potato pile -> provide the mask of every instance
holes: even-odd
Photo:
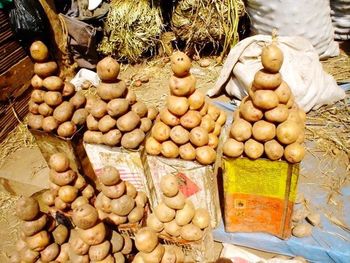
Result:
[[[55,221],[53,218],[46,214],[41,212],[37,201],[33,198],[29,198],[21,197],[18,201],[16,207],[16,213],[21,221],[21,239],[17,242],[16,247],[17,252],[11,256],[11,262],[15,263],[24,262],[32,263],[37,262],[68,262],[68,243],[64,243],[68,240],[69,230],[63,225],[56,226]]]
[[[62,211],[66,211],[70,209],[73,209],[83,204],[88,204],[94,195],[94,190],[92,186],[88,184],[82,175],[78,174],[70,168],[69,161],[68,157],[63,153],[56,153],[51,156],[49,161],[50,173],[49,171],[50,186],[50,190],[46,191],[43,195],[43,200],[49,207],[53,207],[58,210]]]
[[[145,212],[145,207],[148,201],[146,194],[143,192],[138,192],[134,186],[130,183],[121,179],[118,170],[110,165],[103,168],[103,169],[99,179],[101,191],[98,195],[94,204],[101,220],[105,220],[114,225],[118,225],[126,223],[138,223],[143,219]]]
[[[148,227],[143,227],[145,228],[140,229],[135,236],[135,246],[139,251],[134,258],[133,263],[146,263],[150,262],[155,263],[180,263],[184,262],[184,254],[180,248],[176,246],[168,245],[163,245],[159,243],[158,236],[156,232],[152,229]]]
[[[92,95],[87,98],[86,108],[89,114],[86,121],[88,130],[84,134],[84,141],[88,143],[99,144],[103,144],[111,146],[122,146],[127,149],[137,149],[144,140],[146,133],[151,129],[153,121],[158,113],[158,110],[154,107],[149,108],[142,102],[137,100],[135,93],[127,87],[124,81],[118,79],[120,68],[119,63],[111,57],[107,57],[98,62],[97,67],[97,74],[102,81],[97,88],[97,93],[98,97]]]
[[[230,132],[230,137],[225,143],[223,147],[223,151],[226,156],[235,158],[243,154],[252,159],[257,159],[264,155],[271,160],[278,160],[283,157],[290,163],[298,163],[304,158],[305,150],[302,144],[304,140],[304,131],[306,116],[305,112],[297,106],[292,93],[287,83],[282,80],[282,76],[279,72],[283,62],[283,52],[273,43],[263,48],[261,56],[262,64],[264,68],[256,73],[248,96],[243,99],[239,108],[234,114],[234,120]]]
[[[200,240],[203,236],[203,230],[209,226],[210,222],[210,216],[207,210],[202,208],[195,208],[192,202],[184,196],[184,195],[179,189],[177,178],[172,175],[166,175],[161,178],[160,187],[163,194],[162,201],[147,218],[147,226],[156,232],[172,237],[178,238],[180,237],[185,240],[190,241],[195,241]]]
[[[169,85],[171,95],[167,98],[166,107],[161,110],[153,127],[151,132],[151,136],[146,140],[146,150],[149,155],[162,155],[168,158],[175,158],[179,157],[185,160],[196,160],[200,163],[205,165],[214,163],[216,158],[216,151],[219,141],[218,137],[221,131],[221,127],[226,121],[226,113],[212,105],[205,99],[205,95],[196,89],[196,78],[189,73],[191,66],[191,62],[188,56],[181,52],[175,52],[171,58],[171,67],[174,74],[170,79]]]
[[[30,52],[31,56],[35,62],[34,69],[35,74],[31,80],[31,85],[33,89],[29,103],[28,125],[33,129],[38,130],[43,130],[46,132],[51,132],[65,138],[70,138],[76,131],[78,127],[84,125],[88,114],[84,108],[86,101],[85,96],[80,92],[76,92],[74,85],[69,82],[64,82],[60,77],[56,76],[58,72],[58,68],[57,63],[53,61],[49,61],[49,53],[48,49],[42,41],[34,41],[30,48]]]
[[[133,242],[128,236],[124,236],[115,231],[109,231],[103,222],[99,220],[97,210],[89,204],[84,204],[73,209],[73,214],[72,218],[76,228],[71,231],[69,242],[70,247],[69,254],[70,262],[97,262],[112,263],[116,262],[120,263],[125,262],[125,256],[131,253],[133,246]]]

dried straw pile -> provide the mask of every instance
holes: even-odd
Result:
[[[244,7],[243,0],[179,0],[174,9],[172,16],[172,28],[179,39],[186,41],[186,49],[193,48],[198,52],[208,44],[211,44],[217,50],[220,46],[223,48],[222,55],[227,51],[229,47],[235,45],[238,41],[238,26],[239,18],[243,16],[245,12]]]
[[[139,61],[141,56],[147,52],[154,53],[160,35],[163,29],[163,25],[160,10],[156,5],[154,5],[147,0],[140,0],[136,1],[132,0],[113,0],[110,5],[110,9],[104,25],[104,36],[97,50],[105,55],[111,55],[119,60],[133,62]]]
[[[327,59],[328,60],[322,61],[322,63],[325,71],[332,75],[335,79],[336,81],[341,82],[350,82],[350,56],[346,54],[347,53],[341,50],[340,55],[336,57]]]

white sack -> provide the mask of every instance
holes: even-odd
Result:
[[[313,45],[316,49],[321,59],[339,55],[339,46],[334,40],[334,27],[333,29],[330,13],[330,0],[267,0],[247,0],[247,11],[251,20],[252,26],[251,26],[253,34],[271,35],[272,30],[276,28],[279,36],[300,36],[310,40]]]
[[[290,87],[295,97],[295,101],[307,112],[313,108],[317,108],[325,104],[331,104],[345,97],[345,93],[337,84],[333,77],[324,72],[317,53],[309,41],[301,37],[278,37],[278,45],[284,55],[284,61],[280,71],[284,80]],[[224,64],[219,77],[214,87],[207,92],[208,96],[218,95],[223,88],[229,95],[241,99],[247,95],[247,91],[253,80],[256,72],[262,68],[260,57],[261,51],[264,45],[271,43],[271,36],[257,35],[245,39],[238,43],[230,52]]]
[[[84,82],[85,81],[89,81],[93,86],[97,86],[99,85],[101,81],[98,76],[96,72],[93,71],[88,69],[83,68],[78,71],[78,72],[70,82],[71,83],[75,86],[75,88],[77,91],[82,89],[81,87]]]

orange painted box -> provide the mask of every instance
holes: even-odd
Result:
[[[296,195],[296,190],[299,173],[299,164],[293,164],[283,161],[274,161],[263,159],[251,160],[247,158],[241,158],[229,159],[223,158],[223,165],[224,203],[224,219],[226,232],[263,232],[271,234],[283,239],[288,239],[291,235],[291,218]]]

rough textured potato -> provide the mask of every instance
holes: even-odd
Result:
[[[180,77],[180,78],[188,76],[190,71],[191,65],[191,61],[189,57],[184,53],[180,51],[175,51],[171,56],[171,68],[175,76]]]
[[[108,115],[106,115],[100,119],[98,123],[98,127],[100,131],[104,133],[110,131],[116,124],[116,120],[110,116]]]
[[[71,98],[70,98],[69,102],[73,104],[74,108],[77,109],[83,107],[86,103],[86,98],[84,94],[80,91],[76,92],[74,96]],[[88,110],[87,108],[86,110]]]
[[[177,261],[176,253],[174,245],[164,245],[165,251],[161,262],[159,263],[169,263],[184,262],[182,261]]]
[[[72,219],[75,225],[81,229],[85,230],[95,226],[98,219],[98,215],[96,209],[92,206],[89,204],[85,204],[73,210],[73,212]]]
[[[265,70],[260,70],[255,74],[253,84],[256,89],[259,89],[272,90],[276,88],[280,85],[282,81],[282,77],[280,73],[270,73]]]
[[[190,241],[196,241],[201,239],[203,235],[203,233],[200,228],[192,224],[188,224],[184,226],[183,226],[180,231],[180,234],[183,239]]]
[[[158,244],[156,248],[152,251],[150,253],[140,252],[141,256],[145,262],[159,262],[161,261],[165,251],[164,246],[162,244]]]
[[[98,261],[102,260],[108,256],[111,246],[110,242],[107,240],[101,243],[101,244],[90,246],[88,254],[91,261]]]
[[[193,218],[195,214],[195,209],[193,204],[190,200],[186,200],[184,207],[176,212],[175,221],[179,226],[183,226],[190,223]]]
[[[63,87],[64,84],[61,78],[56,76],[48,76],[50,77],[46,77],[43,81],[43,83],[42,83],[45,88],[50,91],[61,91]]]
[[[53,115],[56,120],[62,123],[67,121],[70,120],[74,112],[74,107],[72,103],[65,101],[54,109]]]
[[[102,100],[98,99],[94,101],[94,105],[93,106],[89,111],[92,116],[99,119],[100,118],[101,118],[107,114],[107,104]]]
[[[127,255],[131,253],[133,247],[133,243],[130,237],[125,235],[122,235],[124,239],[124,245],[122,250],[121,251],[122,254]]]
[[[21,229],[26,236],[31,236],[37,233],[42,230],[45,226],[47,222],[47,216],[46,214],[42,214],[38,219],[31,221],[23,221],[21,224]]]
[[[146,116],[148,112],[147,106],[143,102],[139,101],[137,102],[136,103],[132,105],[131,110],[133,111],[137,114],[138,114],[140,118],[142,118]]]
[[[101,132],[93,131],[86,131],[84,134],[83,138],[84,142],[94,144],[101,144],[103,141],[103,134]]]
[[[105,196],[106,196],[109,198],[114,199],[118,198],[124,194],[125,193],[126,187],[125,182],[122,181],[116,185],[110,186],[106,186],[102,184],[101,186],[101,190]]]
[[[194,128],[200,125],[202,117],[200,113],[197,111],[189,110],[186,114],[181,117],[180,120],[181,125],[185,128],[190,129]]]
[[[113,213],[118,215],[121,216],[127,216],[135,206],[135,200],[129,196],[128,195],[124,195],[119,198],[111,200],[111,209]]]
[[[36,103],[31,100],[30,100],[28,104],[29,113],[30,112],[34,114],[38,114],[39,112],[39,104]]]
[[[196,156],[195,148],[190,144],[192,143],[187,143],[185,144],[180,146],[179,149],[179,154],[182,159],[187,160],[194,160]]]
[[[31,127],[33,129],[38,130],[42,128],[42,124],[44,117],[40,115],[28,114],[28,123],[29,127]]]
[[[188,76],[180,78],[172,75],[169,81],[170,92],[172,95],[179,96],[187,96],[191,94],[195,90],[196,82],[196,78],[192,75],[188,75]]]
[[[68,82],[64,82],[64,84],[62,92],[62,96],[64,97],[68,97],[72,96],[75,92],[75,87],[72,83]]]
[[[86,109],[82,108],[83,109],[79,109],[75,111],[72,117],[72,121],[75,125],[79,125],[80,126],[85,124],[86,122],[86,120],[88,115],[88,111]]]
[[[181,145],[187,143],[190,139],[190,133],[185,129],[181,126],[180,125],[173,127],[170,132],[170,137],[172,141],[176,143]]]
[[[30,49],[30,54],[33,59],[37,62],[43,62],[47,60],[49,56],[49,52],[47,46],[41,41],[35,41],[31,44]]]
[[[34,66],[34,73],[38,75],[39,77],[44,78],[48,77],[49,76],[55,75],[56,72],[57,74],[58,67],[56,62],[50,61],[51,62],[35,63]]]
[[[112,83],[100,83],[97,87],[97,93],[101,99],[109,101],[114,99],[119,98],[125,93],[126,89],[126,85],[124,81],[122,80],[118,80],[118,82]]]
[[[60,251],[60,247],[55,243],[53,243],[48,246],[42,251],[41,250],[40,256],[41,254],[41,260],[45,262],[49,262],[54,260],[58,255]]]
[[[179,118],[173,114],[166,108],[165,108],[161,110],[159,116],[161,121],[165,123],[167,125],[171,126],[175,126],[179,124],[180,122]]]
[[[136,129],[132,131],[124,134],[122,137],[121,141],[121,145],[125,148],[130,149],[134,149],[138,148],[145,138],[145,133],[140,129]]]
[[[88,229],[80,229],[82,228],[77,229],[79,237],[86,243],[91,246],[94,245],[96,245],[102,243],[105,239],[106,234],[106,230],[105,226],[103,222],[102,222]]]
[[[162,147],[160,143],[155,139],[153,137],[149,137],[146,139],[145,148],[147,153],[151,155],[159,155],[161,152]]]
[[[179,151],[178,147],[174,142],[170,141],[166,141],[162,143],[162,146],[161,153],[164,157],[169,158],[175,158],[179,155]]]
[[[189,107],[188,99],[185,97],[169,96],[167,99],[166,105],[168,110],[173,114],[177,116],[181,116],[185,114],[187,111]]]
[[[37,258],[38,260],[40,256],[40,253],[36,251],[34,251],[26,247],[24,248],[23,248],[19,251],[22,262],[31,263],[32,263],[36,262]]]
[[[135,199],[137,195],[137,191],[134,185],[131,183],[127,181],[125,182],[126,186],[126,195],[130,196],[131,198]]]
[[[38,202],[33,198],[29,197],[22,197],[17,201],[16,208],[16,214],[21,220],[28,221],[34,220],[38,215],[40,211]]]
[[[171,129],[170,128],[170,127],[165,124],[161,122],[156,122],[153,127],[151,132],[152,138],[153,136],[156,140],[160,142],[165,141],[169,138]]]
[[[57,129],[58,125],[58,123],[56,119],[52,116],[47,116],[49,117],[45,117],[42,122],[42,129],[47,132],[52,132]]]
[[[49,245],[50,241],[50,237],[47,231],[45,230],[43,230],[39,232],[32,236],[28,237],[25,238],[25,241],[30,249],[34,251],[41,251],[43,250]]]
[[[104,167],[103,167],[101,175],[100,174],[99,179],[104,185],[111,186],[112,186],[120,182],[120,174],[118,170],[115,167],[111,166],[106,166]]]
[[[69,244],[74,253],[78,255],[84,255],[88,253],[90,246],[82,240],[79,236],[77,232],[77,230],[73,229],[72,228],[69,240]]]
[[[76,125],[72,122],[70,120],[59,125],[57,129],[57,134],[62,137],[72,137],[77,130],[77,129]]]
[[[163,197],[163,201],[168,207],[176,210],[183,209],[185,205],[186,198],[182,192],[180,191],[178,191],[178,192],[175,196],[171,197],[167,197],[165,194]]]
[[[206,165],[208,165],[214,163],[216,158],[216,154],[215,150],[208,146],[201,146],[203,147],[198,147],[196,150],[196,160],[200,163]]]
[[[69,253],[69,244],[67,243],[61,245],[60,253],[57,258],[56,258],[54,262],[68,262],[69,258],[68,251]]]
[[[46,117],[47,116],[48,116],[52,115],[53,111],[53,110],[50,106],[45,103],[41,103],[38,108],[38,110],[39,114],[40,114]]]
[[[148,215],[146,225],[154,231],[157,232],[161,232],[164,228],[164,223],[160,221],[154,213],[150,213],[152,214]]]
[[[116,81],[120,71],[120,66],[118,62],[116,60],[109,56],[108,56],[104,58],[97,63],[96,70],[99,77],[102,81]]]
[[[152,121],[157,117],[158,113],[158,109],[156,107],[152,106],[151,105],[148,109],[147,116],[147,118],[151,119]]]
[[[41,90],[33,90],[31,94],[31,101],[35,102],[36,103],[40,103],[44,102],[44,97],[46,93],[45,91]]]
[[[128,88],[127,87],[126,93],[126,97],[125,97],[128,102],[129,100],[129,104],[133,105],[133,104],[137,102],[137,98],[135,92]]]
[[[107,112],[110,116],[115,117],[120,116],[124,114],[128,111],[129,107],[129,101],[123,98],[117,98],[119,99],[114,99],[108,102],[107,107]]]
[[[69,204],[65,202],[58,197],[56,197],[55,200],[55,205],[54,205],[58,210],[62,210],[62,211],[67,209],[69,208]]]
[[[117,126],[120,131],[124,132],[128,132],[134,130],[139,124],[141,119],[140,118],[135,112],[131,111],[118,118],[117,122]]]
[[[122,134],[118,129],[114,129],[104,134],[103,135],[102,140],[103,144],[105,144],[111,146],[115,146],[120,144],[122,136]]]
[[[89,201],[86,197],[80,196],[78,197],[72,202],[71,207],[73,210],[85,204],[88,204],[89,202]],[[96,201],[94,202],[97,202],[97,198]],[[97,206],[96,207],[97,209]]]
[[[92,198],[93,197],[95,193],[94,189],[91,185],[87,185],[83,190],[82,192],[82,196],[88,199]]]

